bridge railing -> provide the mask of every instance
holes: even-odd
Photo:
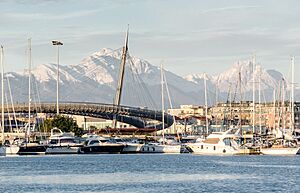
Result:
[[[135,121],[140,128],[142,119],[151,119],[155,120],[162,121],[162,111],[151,110],[144,108],[124,106],[117,106],[112,104],[96,103],[91,103],[69,102],[59,103],[59,108],[61,113],[82,115],[86,115],[98,117],[102,117],[112,119],[113,115],[115,116],[119,116],[123,119],[130,121]],[[56,103],[40,103],[42,104],[32,106],[31,111],[37,113],[41,112],[50,113],[56,113]],[[28,113],[28,104],[24,103],[20,103],[14,105],[15,112]],[[168,114],[164,112],[164,116],[165,122],[167,127],[173,124],[173,118]],[[5,108],[6,112],[13,112],[11,107],[9,104],[9,108]]]

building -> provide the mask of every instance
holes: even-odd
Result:
[[[172,115],[178,117],[182,119],[186,117],[192,117],[190,116],[200,117],[205,115],[205,107],[196,105],[180,105],[180,108],[178,109],[168,109],[167,112]]]
[[[296,102],[294,105],[294,122],[292,119],[291,103],[287,101],[283,102],[279,101],[267,103],[255,103],[255,113],[253,113],[253,101],[244,101],[240,102],[235,102],[219,103],[212,107],[208,108],[208,116],[207,118],[211,127],[217,127],[221,125],[239,125],[240,123],[244,126],[250,126],[252,129],[253,121],[257,132],[260,128],[269,128],[267,129],[282,128],[291,129],[293,122],[296,130],[297,128],[300,132],[300,102]],[[168,113],[172,115],[176,116],[176,126],[177,132],[190,132],[195,131],[196,126],[202,130],[206,123],[205,113],[205,109],[203,106],[191,105],[181,105],[179,109],[168,109]],[[190,124],[186,124],[185,121],[190,122],[191,117],[196,119]]]
[[[219,103],[215,106],[210,108],[210,112],[212,116],[213,120],[212,121],[216,124],[223,124],[221,123],[229,124],[233,124],[237,125],[241,121],[243,125],[253,125],[254,120],[255,121],[254,125],[258,127],[259,126],[266,127],[271,129],[276,128],[286,128],[288,129],[292,127],[292,123],[294,122],[296,127],[299,127],[300,107],[300,103],[295,103],[294,107],[294,112],[295,118],[293,122],[292,120],[291,103],[287,101],[283,102],[278,101],[271,103],[260,103],[262,104],[255,103],[255,112],[253,113],[253,101],[244,101],[240,103]]]
[[[101,129],[112,128],[112,120],[106,119],[96,118],[81,116],[74,115],[73,117],[76,121],[78,126],[84,129],[85,130]],[[134,126],[125,123],[119,122],[117,122],[117,128],[134,128]]]

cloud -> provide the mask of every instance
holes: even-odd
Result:
[[[7,3],[7,2],[11,3],[11,2],[19,4],[37,4],[46,3],[59,2],[62,0],[1,0],[0,3]],[[63,0],[65,1],[67,0]]]
[[[238,10],[249,9],[258,8],[261,6],[246,6],[243,5],[239,6],[232,6],[224,7],[216,8],[205,10],[204,10],[200,13],[204,14],[214,12],[220,12],[234,10]]]
[[[91,15],[101,11],[100,9],[95,9],[93,10],[85,10],[67,13],[60,14],[56,14],[38,13],[5,13],[1,14],[2,16],[2,17],[11,19],[20,20],[59,20],[75,18]]]

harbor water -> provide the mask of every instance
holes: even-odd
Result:
[[[48,156],[30,156],[0,157],[0,192],[140,192],[212,192],[300,192],[300,156],[203,156],[188,154],[169,155],[163,154],[139,154],[135,155],[123,154],[104,154],[100,155],[80,155]]]

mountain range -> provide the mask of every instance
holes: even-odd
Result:
[[[261,83],[262,97],[266,102],[272,100],[274,88],[278,89],[279,82],[285,79],[281,73],[275,70],[266,70],[257,64],[253,72],[253,65],[251,61],[238,61],[225,71],[216,75],[202,74],[204,73],[192,74],[182,77],[167,70],[164,70],[170,96],[173,106],[177,107],[181,104],[204,104],[204,78],[207,83],[208,103],[211,105],[217,101],[227,101],[229,92],[232,100],[240,100],[240,95],[244,101],[252,99],[252,85],[255,80],[256,98],[258,97],[258,81],[260,76]],[[121,49],[114,50],[107,48],[103,49],[90,55],[84,59],[78,64],[60,66],[60,101],[109,103],[113,102],[117,84],[120,62],[121,64]],[[161,81],[160,68],[151,64],[147,61],[133,56],[128,56],[125,71],[124,85],[121,102],[122,105],[139,106],[146,106],[150,108],[157,109],[161,108]],[[32,89],[31,99],[33,103],[56,101],[56,95],[57,65],[49,63],[36,66],[32,71],[31,85]],[[22,72],[6,72],[6,93],[9,93],[8,82],[9,81],[14,102],[28,102],[28,71]],[[165,92],[165,99],[166,107],[170,107],[167,92]],[[241,79],[241,90],[239,86],[239,79]],[[287,81],[285,81],[285,87],[289,87]],[[242,95],[239,94],[242,89]]]

